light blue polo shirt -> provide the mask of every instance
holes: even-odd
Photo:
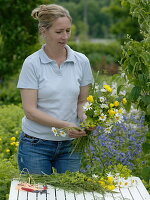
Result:
[[[44,44],[42,48],[26,58],[23,64],[18,83],[16,88],[25,88],[34,89],[38,90],[37,105],[38,109],[58,119],[78,124],[77,111],[77,104],[81,86],[85,86],[92,83],[93,81],[92,73],[89,61],[87,57],[81,53],[74,51],[66,44],[67,54],[67,59],[61,64],[60,69],[55,61],[50,59],[44,51]],[[51,130],[51,127],[41,125],[33,121],[26,118],[26,115],[22,120],[22,130],[27,134],[31,136],[43,139],[50,140],[58,141],[72,139],[67,136],[66,137],[58,136],[54,136],[54,134]]]

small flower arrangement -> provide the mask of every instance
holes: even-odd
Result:
[[[93,129],[97,127],[98,126],[103,126],[104,128],[104,132],[107,133],[111,133],[112,128],[115,123],[121,123],[123,120],[123,113],[125,112],[124,105],[127,104],[127,100],[124,95],[125,95],[125,92],[121,92],[121,90],[118,95],[117,92],[117,87],[115,83],[111,86],[107,84],[103,84],[102,87],[98,84],[94,84],[91,89],[91,94],[87,97],[87,101],[83,107],[84,112],[86,116],[86,119],[80,123],[80,127],[79,129],[85,130],[87,135],[83,137],[79,138],[78,138],[73,141],[74,149],[78,151],[83,152],[86,147],[89,146],[91,138],[90,139],[91,132],[92,134],[91,128]],[[56,137],[57,136],[61,136],[65,137],[67,133],[65,131],[69,128],[61,129],[57,129],[53,127],[52,130]]]
[[[106,133],[110,133],[112,129],[114,123],[119,123],[123,121],[123,114],[125,111],[124,106],[127,102],[127,100],[124,96],[123,93],[117,94],[116,84],[111,87],[112,86],[105,84],[104,83],[101,89],[100,86],[96,84],[92,89],[93,96],[92,94],[87,97],[87,101],[83,107],[85,115],[87,116],[86,120],[85,120],[81,123],[81,127],[83,127],[86,129],[93,127],[100,126],[98,125],[105,127],[105,131]]]

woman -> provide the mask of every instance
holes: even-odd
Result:
[[[86,56],[80,53],[73,51],[67,44],[71,31],[71,18],[68,11],[61,6],[54,4],[49,5],[42,5],[32,11],[33,18],[39,20],[39,31],[45,41],[45,43],[42,48],[26,58],[21,71],[17,87],[20,89],[23,107],[25,114],[25,116],[22,121],[22,132],[20,137],[20,141],[18,153],[18,162],[20,170],[26,170],[30,173],[39,174],[43,173],[48,174],[52,174],[52,168],[55,167],[58,173],[63,173],[67,170],[72,171],[78,171],[80,167],[80,153],[74,153],[70,154],[72,141],[75,138],[82,137],[86,135],[85,131],[69,128],[70,127],[79,127],[79,121],[85,118],[82,107],[85,103],[88,95],[89,86],[92,82],[92,74],[89,62]],[[53,127],[61,129],[66,128],[68,129],[66,137],[60,136],[55,136],[52,130]]]

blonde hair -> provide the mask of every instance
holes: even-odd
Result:
[[[70,15],[68,10],[63,7],[59,5],[54,4],[51,4],[47,5],[41,5],[38,7],[34,9],[33,10],[31,14],[31,15],[34,19],[38,20],[39,23],[38,26],[40,32],[40,28],[44,27],[44,28],[48,29],[49,28],[53,25],[53,23],[57,18],[62,17],[68,17],[71,22],[72,22],[72,19]]]

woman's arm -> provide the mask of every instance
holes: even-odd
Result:
[[[71,127],[77,127],[77,125],[73,123],[57,119],[57,118],[51,116],[44,112],[39,110],[37,107],[37,90],[33,89],[20,89],[21,93],[22,103],[25,114],[27,118],[40,124],[43,125],[50,127],[62,128]],[[83,131],[73,130],[69,130],[71,131],[67,131],[69,136],[75,138],[80,137],[85,135],[85,132]]]
[[[40,124],[43,125],[51,127],[62,128],[67,127],[71,125],[73,126],[74,124],[72,123],[57,119],[57,118],[51,116],[44,112],[39,110],[37,107],[37,90],[33,89],[20,89],[21,93],[22,103],[25,114],[27,118]]]
[[[86,119],[86,115],[84,113],[83,109],[83,105],[87,102],[87,98],[89,94],[89,87],[91,86],[88,85],[86,86],[81,86],[80,89],[80,94],[78,100],[77,111],[78,117],[81,121],[82,120]]]

